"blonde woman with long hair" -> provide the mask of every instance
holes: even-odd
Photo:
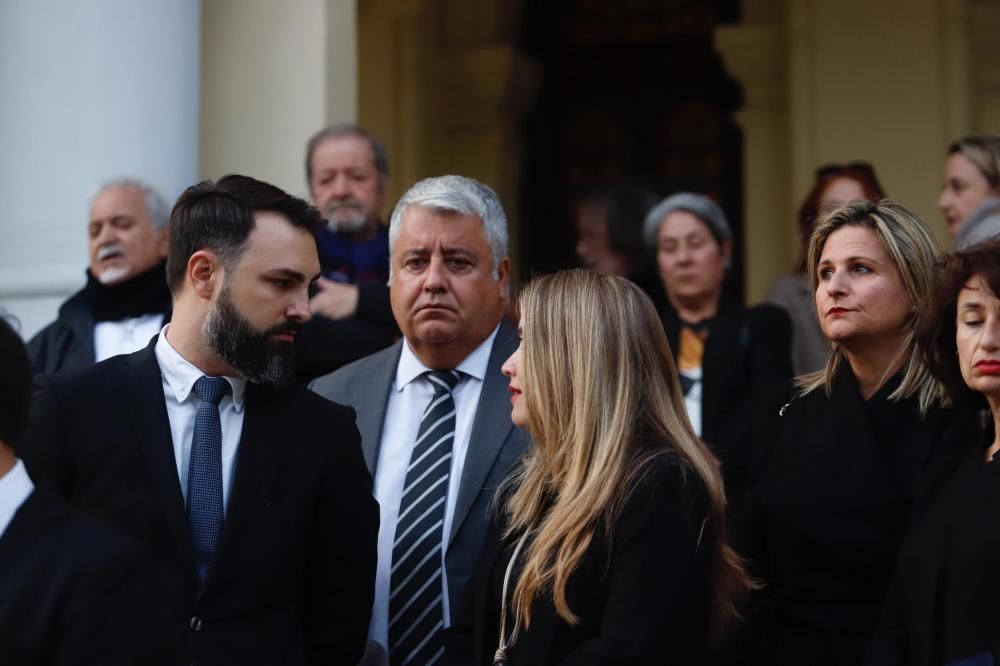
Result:
[[[806,262],[821,327],[832,348],[825,369],[800,377],[763,404],[755,440],[756,463],[733,540],[764,587],[754,594],[720,662],[736,665],[843,666],[858,664],[875,629],[902,538],[957,463],[976,423],[970,414],[950,407],[942,385],[928,372],[915,342],[915,331],[932,298],[937,250],[933,237],[920,219],[901,205],[884,200],[878,203],[857,201],[838,208],[817,224],[810,239]]]
[[[488,543],[445,657],[452,664],[701,664],[709,645],[733,612],[733,598],[750,585],[737,558],[727,545],[724,492],[715,459],[695,435],[686,416],[673,359],[655,308],[638,287],[620,277],[575,269],[535,279],[523,292],[520,303],[522,344],[504,366],[512,395],[512,421],[530,432],[533,444],[520,470],[498,494],[492,544]]]

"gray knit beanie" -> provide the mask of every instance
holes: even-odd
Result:
[[[725,242],[731,240],[732,233],[721,207],[708,197],[697,193],[683,192],[670,196],[651,209],[645,218],[644,227],[644,236],[647,243],[650,247],[655,248],[657,244],[657,238],[660,227],[664,219],[668,214],[677,210],[682,210],[692,214],[704,223],[708,228],[713,237],[720,246]]]

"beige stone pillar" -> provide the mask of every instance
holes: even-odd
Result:
[[[968,7],[963,18],[969,30],[968,42],[970,53],[966,55],[971,75],[969,82],[974,109],[969,113],[972,126],[968,131],[985,134],[1000,135],[1000,36],[1000,0],[967,0]]]
[[[716,32],[716,46],[723,56],[728,70],[741,82],[744,92],[744,107],[736,115],[743,132],[744,224],[747,303],[761,299],[774,278],[791,270],[798,250],[797,232],[788,191],[791,183],[787,83],[787,49],[783,25],[776,23],[761,23],[719,28]]]
[[[309,135],[330,122],[354,122],[357,112],[356,4],[354,0],[297,0],[279,3],[268,0],[205,0],[203,9],[201,147],[200,171],[203,177],[214,178],[233,171],[263,179],[301,196],[308,196],[303,167],[304,147]]]
[[[875,3],[868,0],[788,0],[787,6],[790,44],[789,89],[793,131],[792,167],[796,185],[793,195],[799,200],[806,192],[814,170],[819,164],[863,159],[873,163],[888,194],[921,215],[935,232],[942,246],[951,245],[936,202],[940,187],[943,153],[954,133],[967,122],[968,104],[961,51],[964,38],[960,3],[952,0],[895,0]]]
[[[392,165],[389,193],[391,202],[420,178],[446,174],[459,174],[479,179],[495,188],[510,218],[511,253],[516,255],[519,244],[517,220],[517,152],[510,129],[512,117],[506,110],[509,72],[515,61],[514,51],[484,27],[495,25],[496,4],[443,3],[426,0],[369,0],[359,6],[359,71],[363,72],[359,100],[359,117],[366,126],[385,141]]]

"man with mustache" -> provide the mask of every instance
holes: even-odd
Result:
[[[311,195],[327,224],[316,235],[323,275],[316,284],[309,306],[314,317],[298,344],[298,374],[307,380],[390,345],[400,335],[390,308],[388,292],[389,254],[387,228],[380,222],[380,212],[385,202],[389,167],[385,147],[376,137],[357,125],[340,124],[324,128],[311,137],[307,145],[305,167]]]
[[[354,664],[362,653],[372,600],[378,515],[351,410],[329,402],[291,382],[294,341],[302,324],[309,319],[308,286],[321,272],[313,235],[321,222],[316,209],[267,183],[235,175],[189,187],[180,197],[171,216],[167,275],[174,302],[172,320],[145,350],[113,358],[86,369],[41,378],[23,448],[28,472],[40,483],[50,484],[72,503],[101,516],[146,547],[156,559],[168,593],[164,606],[179,663],[230,664]]]
[[[500,366],[518,346],[517,330],[503,318],[508,300],[507,220],[497,195],[486,185],[458,175],[418,181],[398,202],[390,221],[391,272],[390,285],[392,310],[406,339],[315,381],[311,387],[321,395],[356,408],[365,458],[374,475],[375,494],[381,506],[376,592],[364,666],[421,666],[439,663],[443,652],[442,632],[455,618],[462,594],[482,550],[493,494],[527,446],[527,434],[511,424],[508,385]]]
[[[145,346],[169,316],[170,298],[164,271],[167,243],[168,205],[161,195],[147,184],[135,179],[117,179],[101,188],[91,206],[88,230],[89,246],[89,263],[86,286],[61,305],[57,319],[33,337],[27,346],[34,371],[49,373],[65,368],[85,366],[118,354],[131,353]]]

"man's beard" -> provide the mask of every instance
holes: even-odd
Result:
[[[360,203],[352,200],[330,202],[322,211],[323,217],[331,229],[338,232],[353,233],[363,228],[367,222],[367,218]]]
[[[272,335],[289,332],[298,332],[301,328],[301,322],[286,320],[280,324],[262,331],[256,328],[242,316],[231,299],[229,285],[224,285],[215,306],[206,318],[203,327],[203,334],[207,343],[223,361],[232,367],[238,375],[258,384],[280,385],[289,379],[294,369],[294,342],[271,340]]]

